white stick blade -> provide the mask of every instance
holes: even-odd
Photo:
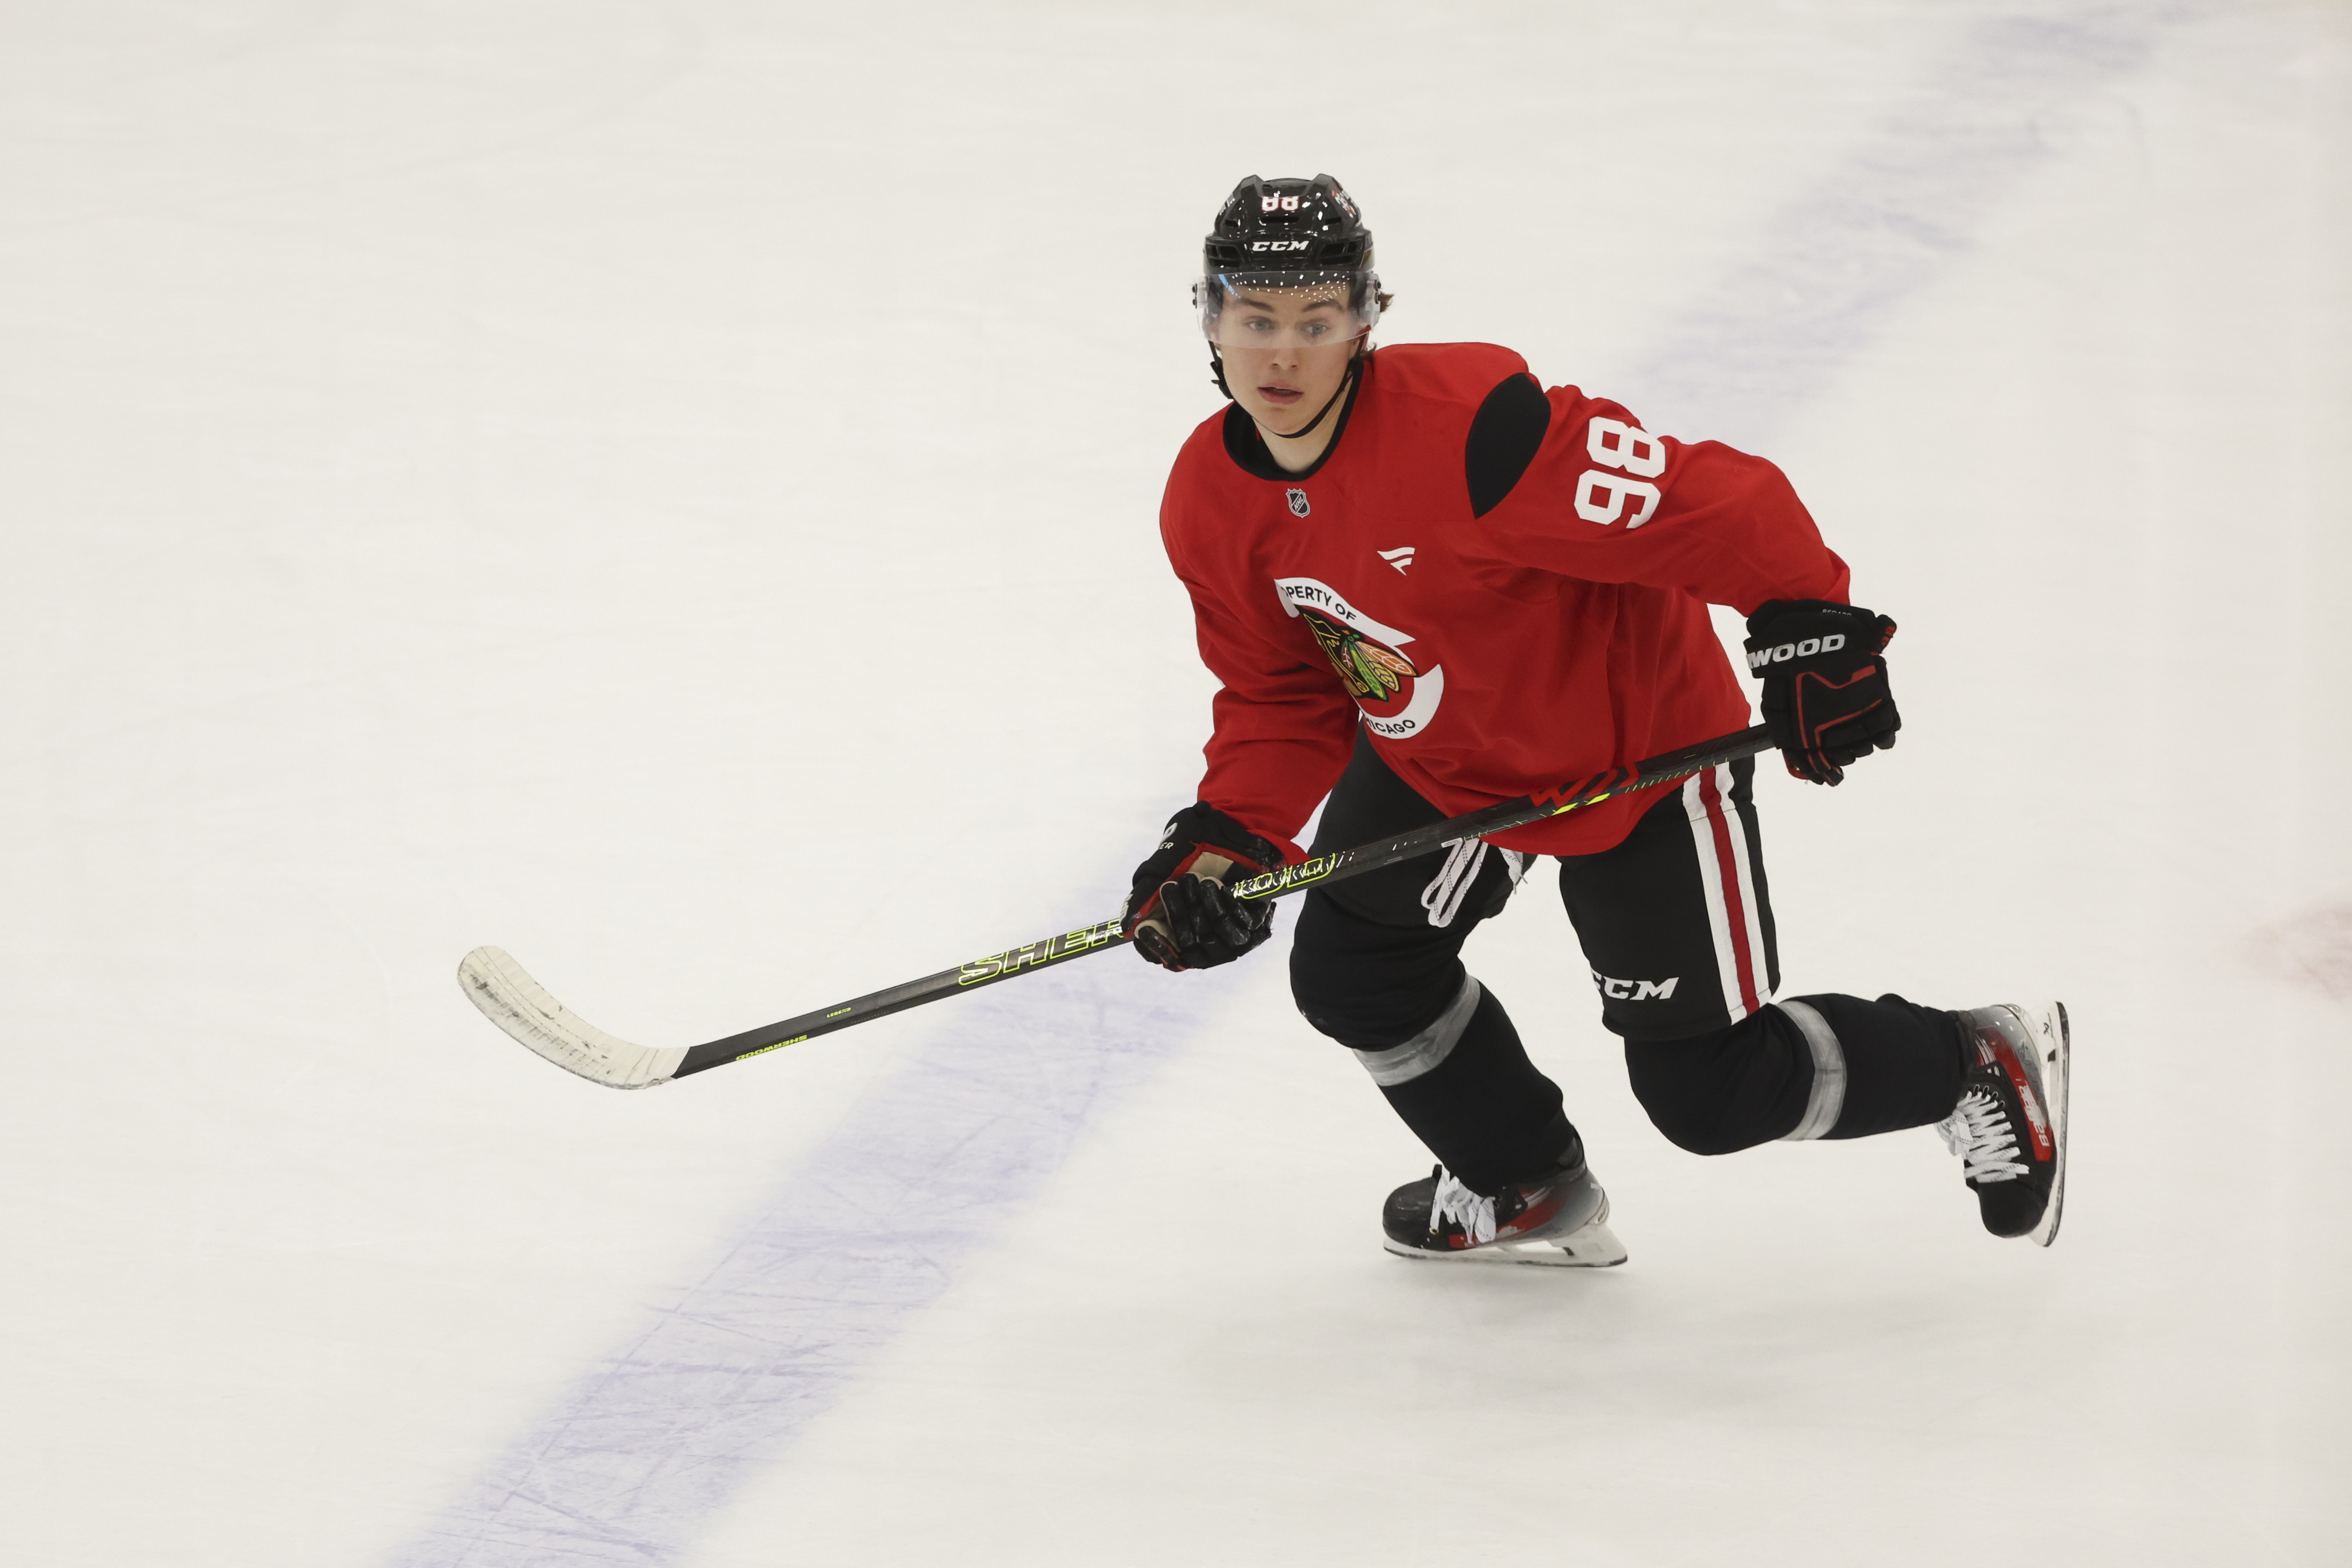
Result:
[[[612,1088],[636,1089],[669,1082],[686,1053],[685,1049],[647,1049],[604,1032],[569,1011],[499,947],[484,946],[467,955],[458,967],[459,984],[477,1008],[509,1035],[545,1059],[575,1074]]]

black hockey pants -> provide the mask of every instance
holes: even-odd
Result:
[[[1559,888],[1610,1030],[1623,1037],[1632,1086],[1660,1131],[1696,1154],[1726,1154],[1775,1139],[1847,1138],[1937,1122],[1957,1103],[1965,1072],[1961,1030],[1949,1015],[1887,995],[1874,1002],[1836,994],[1769,1001],[1778,980],[1776,944],[1750,789],[1752,763],[1742,761],[1664,788],[1623,843],[1601,854],[1560,858]],[[1473,927],[1505,906],[1530,859],[1474,841],[1307,893],[1302,901],[1290,959],[1295,1000],[1316,1030],[1353,1049],[1394,1109],[1444,1165],[1472,1189],[1491,1193],[1550,1171],[1576,1139],[1558,1087],[1531,1063],[1502,1003],[1467,973],[1459,955]],[[1395,777],[1363,737],[1325,810],[1312,852],[1326,852],[1442,820],[1444,814]]]

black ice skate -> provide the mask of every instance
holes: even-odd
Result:
[[[1571,1167],[1534,1186],[1513,1186],[1491,1198],[1466,1188],[1441,1166],[1428,1177],[1400,1186],[1389,1197],[1383,1214],[1386,1249],[1402,1257],[1576,1267],[1608,1267],[1626,1261],[1627,1252],[1606,1225],[1610,1207],[1604,1191],[1590,1174],[1580,1147],[1573,1151]]]
[[[1964,1179],[1977,1193],[1983,1224],[1994,1236],[2030,1239],[2044,1247],[2055,1239],[2063,1207],[2066,1142],[2070,1041],[2068,1016],[2063,1004],[2053,1001],[2030,1006],[2005,1004],[1956,1014],[1973,1042],[1976,1057],[1958,1107],[1937,1128],[1951,1151],[1964,1157]]]

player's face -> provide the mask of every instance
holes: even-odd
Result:
[[[1246,413],[1270,431],[1286,432],[1309,422],[1339,391],[1358,345],[1362,326],[1349,307],[1345,286],[1307,288],[1252,288],[1228,295],[1214,324],[1213,338],[1223,360],[1227,385]]]

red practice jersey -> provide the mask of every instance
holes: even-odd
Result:
[[[1709,602],[1750,612],[1770,599],[1847,600],[1848,575],[1776,466],[1714,442],[1688,444],[1646,433],[1624,408],[1568,386],[1543,392],[1517,353],[1488,344],[1390,346],[1369,357],[1325,460],[1302,476],[1283,473],[1237,404],[1201,424],[1180,453],[1162,503],[1161,533],[1172,565],[1192,597],[1202,658],[1221,682],[1199,797],[1299,856],[1291,838],[1340,775],[1360,724],[1398,777],[1448,815],[1457,815],[1744,727],[1748,699],[1709,622]],[[1637,794],[1493,837],[1498,846],[1555,855],[1601,852],[1622,840],[1651,797]]]

